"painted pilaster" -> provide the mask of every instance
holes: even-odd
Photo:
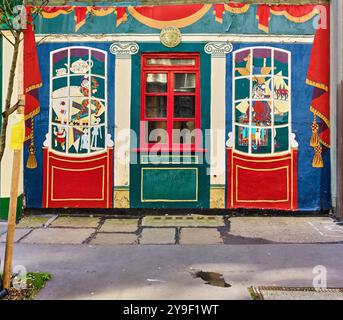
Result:
[[[132,61],[131,56],[139,52],[139,46],[133,42],[116,42],[111,45],[110,52],[116,56],[115,63],[115,139],[114,162],[114,208],[129,208],[130,203],[129,198],[130,164],[130,134],[131,92],[131,67]]]
[[[232,45],[227,42],[211,42],[205,45],[205,52],[211,55],[211,160],[210,171],[211,177],[210,208],[225,208],[225,171],[225,153],[226,155],[225,138],[226,110],[225,100],[226,90],[226,55],[232,51]]]

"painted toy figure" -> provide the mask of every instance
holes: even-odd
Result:
[[[101,127],[97,126],[94,126],[92,130],[92,131],[91,150],[95,150],[102,149],[98,147],[98,136],[101,140],[102,138],[102,136]],[[97,125],[100,123],[100,118],[98,117],[96,117],[94,121],[94,124]]]
[[[88,151],[89,145],[89,130],[90,129],[86,128],[84,129],[84,133],[81,138],[80,151],[86,150],[87,151]]]
[[[63,151],[65,150],[66,136],[66,132],[65,128],[61,127],[59,127],[57,131],[56,127],[54,128],[55,144],[55,148],[59,147],[57,146],[61,147]]]

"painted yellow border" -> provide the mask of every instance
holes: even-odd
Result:
[[[177,168],[171,167],[169,168],[141,168],[141,202],[198,202],[199,197],[198,192],[199,183],[198,172],[198,168],[191,168],[193,167],[185,168]],[[147,171],[145,170],[194,170],[196,174],[196,198],[193,200],[189,200],[161,199],[155,199],[151,200],[147,199],[143,199],[143,171]]]
[[[266,169],[255,169],[237,165],[236,168],[236,202],[239,203],[260,203],[258,202],[265,203],[270,203],[285,202],[289,202],[289,194],[290,196],[289,189],[289,166],[279,167],[280,168]],[[238,197],[238,169],[242,169],[246,170],[259,172],[263,171],[264,172],[279,171],[283,169],[287,169],[287,199],[275,200],[239,200]]]
[[[51,201],[83,201],[81,200],[88,201],[103,201],[104,199],[104,192],[105,186],[106,188],[104,181],[105,167],[104,165],[96,167],[83,169],[67,169],[55,166],[52,166],[51,191]],[[100,168],[102,168],[102,197],[101,199],[97,198],[63,198],[65,199],[60,198],[58,199],[54,198],[54,169],[65,171],[79,172],[84,171],[93,171]]]

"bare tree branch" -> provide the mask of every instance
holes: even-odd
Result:
[[[14,45],[14,43],[3,33],[4,32],[0,30],[0,35],[6,39],[13,47]]]

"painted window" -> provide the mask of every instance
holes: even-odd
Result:
[[[107,121],[107,53],[103,51],[92,48],[84,47],[68,47],[51,52],[50,61],[51,83],[50,108],[50,126],[51,148],[56,151],[70,155],[91,154],[104,150],[105,146]]]
[[[150,148],[157,145],[168,150],[194,148],[200,143],[199,133],[200,125],[200,84],[199,61],[199,54],[146,54],[142,55],[142,63],[141,120],[141,146],[145,148]]]
[[[234,147],[236,151],[252,155],[279,154],[290,150],[291,116],[291,56],[290,52],[279,49],[268,47],[255,47],[239,50],[234,53],[233,84],[233,101]]]

